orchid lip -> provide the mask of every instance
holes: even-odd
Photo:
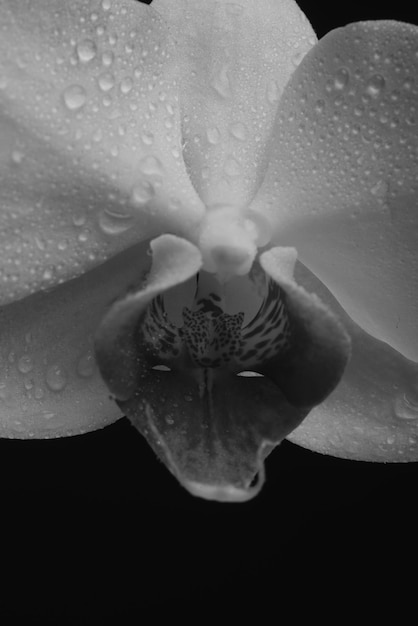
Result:
[[[263,253],[253,265],[248,275],[223,283],[200,267],[196,273],[197,263],[185,268],[193,253],[201,258],[197,249],[184,240],[166,235],[152,243],[155,252],[151,272],[142,289],[123,298],[113,306],[103,320],[96,337],[96,354],[100,370],[121,409],[183,486],[195,495],[208,499],[243,501],[256,495],[264,479],[262,466],[266,455],[305,418],[312,406],[321,401],[334,388],[341,376],[348,357],[348,338],[331,313],[286,277],[294,258],[293,250]],[[284,274],[270,275],[272,254],[276,268],[282,266]],[[254,372],[259,376],[243,376],[243,372]],[[171,280],[173,275],[181,275],[182,279]],[[230,289],[235,297],[227,297]]]

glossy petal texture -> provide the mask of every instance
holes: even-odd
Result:
[[[309,291],[316,293],[340,319],[350,336],[352,343],[352,355],[339,385],[319,406],[315,407],[301,425],[288,436],[291,441],[315,451],[340,457],[367,461],[396,462],[418,461],[418,365],[405,358],[388,345],[370,336],[351,320],[330,292],[306,267],[298,262],[295,272],[295,279]]]
[[[207,337],[203,318],[209,319],[222,298],[215,298],[202,309],[203,302],[199,300],[195,318],[191,320],[190,309],[183,310],[183,328],[174,325],[163,298],[169,295],[171,300],[179,295],[176,289],[199,268],[201,261],[199,251],[186,241],[170,236],[163,236],[153,242],[154,256],[152,270],[143,288],[116,302],[105,317],[96,335],[96,353],[101,373],[124,413],[145,437],[160,458],[186,489],[203,498],[224,501],[246,501],[258,493],[264,481],[263,462],[268,453],[335,387],[342,375],[349,353],[349,339],[334,315],[315,297],[293,283],[292,269],[296,256],[293,249],[274,250],[264,254],[261,260],[265,275],[259,267],[253,278],[259,284],[271,284],[270,276],[274,278],[275,290],[268,289],[268,295],[275,293],[280,299],[279,309],[273,307],[265,323],[251,327],[263,339],[263,330],[275,320],[280,334],[282,317],[289,315],[290,339],[277,344],[277,352],[255,364],[253,369],[267,376],[237,376],[241,371],[241,356],[264,351],[267,341],[245,344],[243,352],[238,349],[240,342],[235,323],[239,317],[216,313],[214,328],[221,328],[219,335]]]
[[[194,185],[205,204],[227,203],[243,206],[251,199],[263,178],[267,163],[267,146],[279,99],[289,78],[305,54],[318,41],[307,19],[293,0],[241,0],[234,2],[207,0],[155,0],[152,5],[167,21],[179,50],[181,75],[180,92],[183,121],[184,156]]]
[[[179,65],[165,25],[157,13],[143,4],[126,0],[74,0],[70,2],[51,0],[29,1],[0,0],[0,302],[4,303],[67,280],[102,262],[132,244],[157,234],[162,230],[189,234],[205,211],[191,184],[181,156],[180,121],[176,81]]]
[[[76,279],[0,308],[0,436],[22,438],[32,437],[43,438],[78,434],[102,427],[122,417],[122,413],[109,397],[109,392],[99,374],[94,354],[93,335],[107,309],[130,289],[142,283],[145,274],[149,269],[151,259],[147,253],[148,244],[144,243],[133,247]]]
[[[275,224],[277,242],[297,247],[301,260],[327,285],[350,316],[363,328],[378,339],[386,341],[410,359],[418,359],[418,27],[395,22],[365,22],[332,31],[305,57],[285,89],[274,131],[274,146],[269,171],[253,207],[265,212]]]

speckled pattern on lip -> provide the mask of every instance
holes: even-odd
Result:
[[[257,369],[257,365],[286,350],[289,344],[290,325],[285,306],[285,294],[275,282],[267,278],[264,287],[265,295],[257,313],[247,325],[243,327],[244,311],[231,315],[223,311],[220,296],[211,291],[200,298],[198,285],[206,279],[203,271],[197,278],[195,305],[193,311],[185,306],[182,313],[183,325],[178,327],[170,321],[164,306],[164,296],[158,295],[148,307],[142,327],[145,339],[155,352],[155,360],[175,368],[178,361],[183,366],[208,368],[226,367],[235,371]]]

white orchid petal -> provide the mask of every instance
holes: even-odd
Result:
[[[174,47],[163,20],[151,7],[126,0],[99,1],[29,0],[0,0],[0,302],[5,303],[77,276],[132,244],[164,231],[190,233],[205,210],[190,182],[181,154],[180,120],[176,79],[178,71]]]
[[[297,247],[301,260],[329,287],[343,307],[358,324],[376,338],[387,342],[409,359],[418,360],[418,90],[418,27],[396,22],[360,22],[331,32],[307,55],[286,87],[275,126],[273,155],[265,181],[254,203],[254,209],[264,211],[274,224],[277,242]]]
[[[234,3],[209,0],[155,0],[152,6],[161,13],[168,23],[179,50],[181,74],[181,104],[183,113],[184,153],[193,183],[206,204],[225,203],[244,205],[252,198],[262,179],[266,168],[266,149],[280,96],[287,81],[305,54],[316,42],[316,37],[308,21],[294,0],[240,0]]]
[[[20,438],[34,437],[43,438],[77,434],[103,427],[122,417],[122,413],[110,398],[108,390],[99,373],[94,354],[93,336],[108,308],[131,288],[139,286],[151,264],[147,242],[134,246],[79,277],[47,291],[40,292],[0,308],[0,436]]]
[[[321,404],[314,408],[298,428],[287,437],[293,442],[320,453],[356,460],[388,462],[418,462],[418,365],[405,358],[385,343],[373,338],[352,321],[329,291],[306,267],[298,262],[295,272],[295,279],[308,290],[318,295],[340,319],[352,340],[352,355],[339,385]]]

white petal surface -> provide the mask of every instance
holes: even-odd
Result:
[[[140,285],[151,264],[151,257],[147,254],[148,244],[144,243],[132,247],[96,268],[73,280],[0,308],[0,437],[41,438],[78,434],[102,427],[120,418],[123,414],[109,397],[109,392],[99,373],[94,356],[93,336],[102,318],[115,299],[125,295],[128,289]]]
[[[385,343],[373,338],[352,321],[325,286],[301,263],[296,263],[295,280],[309,291],[316,293],[340,319],[352,339],[352,354],[341,381],[335,390],[321,404],[314,408],[300,426],[288,436],[288,440],[315,451],[344,458],[368,461],[407,462],[418,461],[418,365],[405,358]]]
[[[418,27],[396,22],[365,22],[351,25],[331,32],[306,56],[285,89],[275,126],[273,157],[265,180],[253,206],[269,216],[275,230],[277,244],[296,246],[301,260],[326,284],[352,318],[373,336],[387,342],[410,359],[418,361]]]
[[[176,41],[180,57],[181,83],[180,95],[182,109],[185,159],[193,182],[201,198],[209,205],[217,203],[239,205],[245,205],[252,197],[263,177],[266,167],[266,149],[279,98],[287,81],[305,54],[317,40],[309,22],[294,0],[239,0],[235,2],[217,2],[213,0],[155,0],[152,5],[167,21]]]
[[[136,242],[164,231],[189,233],[200,219],[204,209],[189,180],[181,154],[180,120],[176,80],[178,69],[173,45],[161,17],[149,7],[130,0],[73,0],[69,3],[62,0],[0,0],[0,302],[7,302],[74,277]]]

